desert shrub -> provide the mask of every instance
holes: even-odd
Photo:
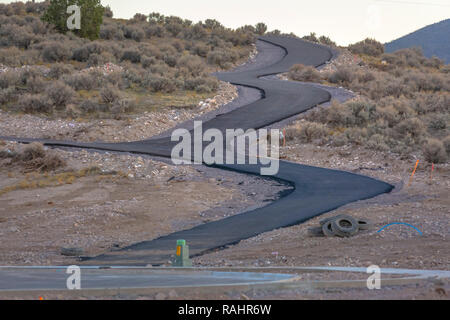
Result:
[[[120,89],[120,88],[124,88],[124,81],[122,73],[120,71],[116,71],[110,73],[105,76],[105,80],[110,84]]]
[[[316,82],[320,81],[321,77],[320,74],[314,67],[310,66],[306,66],[299,64],[292,66],[288,74],[289,78],[296,81]]]
[[[173,68],[174,67],[177,65],[177,57],[169,54],[165,54],[164,57],[164,61],[168,66]]]
[[[55,63],[50,66],[50,69],[48,73],[48,76],[53,79],[60,79],[63,75],[72,73],[74,71],[74,67],[73,66],[69,64],[59,63]]]
[[[11,87],[4,89],[0,89],[0,105],[3,105],[8,103],[12,101],[16,96],[16,92],[15,88]]]
[[[21,50],[16,47],[9,47],[7,48],[0,48],[0,63],[8,66],[12,66],[19,67],[24,65],[28,65],[35,64],[40,60],[40,51],[32,49],[25,50]]]
[[[136,68],[136,66],[130,63],[126,68],[126,72],[122,74],[123,85],[130,88],[133,83],[138,84],[140,85],[145,83],[144,79],[145,79],[147,70],[139,68]]]
[[[21,26],[10,24],[6,25],[0,25],[0,45],[5,47],[10,46],[14,46],[25,49],[29,48],[31,44],[37,40],[37,38],[33,32],[29,27]]]
[[[366,141],[368,134],[367,129],[365,128],[352,127],[345,130],[344,134],[348,142],[359,145],[363,145]]]
[[[63,43],[57,42],[47,42],[43,44],[42,45],[42,50],[41,54],[44,61],[51,62],[60,62],[66,60],[70,58],[71,54],[70,50]]]
[[[367,147],[370,149],[376,150],[379,151],[385,151],[389,150],[389,148],[388,144],[387,144],[384,136],[380,134],[374,134],[368,139],[367,143]]]
[[[151,73],[156,74],[160,74],[158,75],[164,76],[168,75],[170,72],[170,68],[164,63],[162,63],[158,62],[158,63],[153,65],[149,68]]]
[[[357,54],[363,54],[371,56],[379,56],[383,54],[384,52],[384,45],[376,40],[367,38],[367,39],[351,45],[348,48],[352,53]]]
[[[48,114],[53,112],[53,104],[46,95],[38,94],[26,94],[21,96],[20,95],[17,105],[18,110],[27,113],[46,113]]]
[[[128,49],[130,50],[125,50],[123,53],[122,60],[127,60],[133,63],[140,63],[141,61],[141,54],[138,50],[132,49]]]
[[[441,94],[421,93],[415,95],[414,100],[410,103],[414,109],[419,115],[437,112],[442,113],[448,112],[448,107],[450,104],[450,94]]]
[[[111,111],[111,113],[115,114],[119,114],[132,112],[135,108],[135,106],[136,104],[134,99],[120,99],[112,106]]]
[[[357,73],[356,76],[359,82],[362,83],[366,83],[375,80],[376,78],[373,72],[366,70],[365,71]]]
[[[201,58],[194,56],[188,54],[181,57],[179,59],[177,63],[178,67],[186,69],[188,72],[188,74],[194,77],[201,75],[204,71],[205,69],[205,65]]]
[[[330,46],[336,46],[336,43],[333,41],[328,37],[323,35],[324,36],[319,37],[318,42],[319,40],[319,43]]]
[[[187,90],[194,90],[200,92],[212,92],[217,90],[218,88],[218,82],[216,78],[210,77],[194,77],[192,78],[188,78],[184,80],[184,89]]]
[[[327,136],[329,132],[328,128],[323,124],[315,123],[313,122],[303,121],[297,123],[286,130],[286,140],[298,140],[306,143],[310,143],[314,140],[321,139]]]
[[[202,43],[198,43],[194,45],[190,48],[191,55],[192,54],[202,57],[207,57],[208,53],[210,50],[210,48],[206,45]]]
[[[91,54],[100,54],[107,49],[103,46],[105,45],[101,43],[98,41],[94,41],[96,42],[91,42],[83,45],[80,47],[74,49],[72,55],[72,59],[77,61],[84,62],[88,61],[89,58]]]
[[[257,23],[255,27],[255,33],[257,33],[259,35],[263,35],[267,32],[267,28],[268,29],[266,24],[264,23]]]
[[[46,81],[40,76],[31,76],[30,78],[26,80],[26,82],[27,88],[30,93],[42,93],[46,85]]]
[[[434,114],[430,117],[428,125],[428,128],[432,130],[443,130],[447,128],[447,124],[449,119],[449,117],[444,114],[439,114],[441,113],[437,114]]]
[[[146,84],[151,91],[156,92],[167,92],[169,93],[175,91],[177,88],[175,81],[171,79],[162,76],[154,75],[149,75],[146,80]]]
[[[81,111],[85,113],[91,113],[99,111],[100,108],[98,102],[96,102],[90,99],[86,99],[86,100],[81,101],[78,106]]]
[[[9,87],[16,86],[20,81],[20,75],[18,72],[14,71],[8,71],[0,73],[0,89],[5,89]]]
[[[223,68],[230,68],[229,64],[235,62],[238,58],[234,52],[230,50],[220,49],[214,49],[214,50],[208,53],[207,56],[207,61],[208,63],[213,65],[217,65]]]
[[[17,163],[24,167],[26,171],[42,171],[44,172],[53,171],[59,168],[66,166],[66,162],[55,153],[44,149],[43,144],[34,142],[23,147],[22,151],[15,154],[14,158],[12,163]]]
[[[179,39],[175,39],[171,42],[171,46],[175,48],[179,53],[181,53],[185,50],[185,46],[183,42]]]
[[[157,59],[153,57],[149,57],[145,55],[141,57],[141,63],[142,67],[146,69],[155,64],[156,64],[157,60]]]
[[[312,32],[310,34],[303,37],[303,39],[309,41],[317,43],[319,42],[318,37],[317,39],[316,33]]]
[[[131,21],[135,23],[142,22],[147,22],[148,18],[148,16],[143,14],[137,13],[136,13],[131,20]]]
[[[75,92],[72,88],[65,84],[61,81],[58,80],[53,82],[46,88],[45,93],[52,102],[56,109],[63,109],[71,100],[75,96]]]
[[[448,156],[450,157],[450,135],[448,135],[448,136],[444,138],[443,143]]]
[[[324,114],[321,118],[322,122],[324,121],[332,126],[337,127],[342,127],[363,126],[377,118],[376,109],[375,105],[367,101],[361,101],[351,102],[344,104],[340,104],[333,100],[332,106],[324,111],[323,109]]]
[[[68,75],[63,75],[63,81],[68,85],[74,89],[78,91],[79,90],[92,90],[100,87],[101,83],[101,75],[97,73],[93,72],[82,72],[84,73],[79,73]]]
[[[348,84],[352,82],[354,78],[354,73],[350,68],[346,67],[339,67],[336,71],[331,73],[328,78],[328,81],[332,83],[339,84]]]
[[[183,29],[183,25],[180,23],[173,22],[165,25],[165,29],[174,37],[176,37]]]
[[[409,86],[411,91],[440,91],[449,89],[448,85],[448,81],[446,80],[444,76],[437,74],[428,74],[420,72],[415,71],[413,72],[409,72],[404,75],[403,80],[404,85]]]
[[[447,155],[446,150],[443,143],[437,139],[433,139],[431,138],[424,144],[423,149],[423,153],[426,161],[430,162],[431,163],[442,163],[446,162],[447,158]]]
[[[23,161],[30,161],[37,158],[41,158],[45,156],[45,151],[43,145],[40,143],[31,143],[24,148],[19,158]]]
[[[116,24],[104,24],[100,27],[100,31],[99,35],[101,39],[110,40],[116,40],[120,41],[124,39],[125,37],[123,30],[119,28]]]
[[[140,27],[131,25],[129,26],[124,26],[123,29],[123,34],[125,38],[134,40],[138,42],[142,41],[145,37],[145,35],[144,31]]]
[[[113,12],[110,6],[108,4],[104,9],[104,14],[103,12],[104,17],[111,18],[113,18]]]
[[[405,136],[409,136],[416,142],[420,142],[423,138],[426,132],[425,127],[423,123],[420,119],[416,118],[410,118],[400,122],[399,124],[394,127],[394,129],[400,138],[405,138]]]
[[[102,88],[100,92],[100,96],[103,103],[112,104],[118,101],[121,97],[120,90],[116,87],[110,84],[108,84]]]
[[[425,60],[423,64],[424,66],[432,68],[438,69],[444,65],[444,64],[443,60],[435,56],[433,56],[430,58]]]
[[[165,29],[159,25],[148,25],[144,27],[144,31],[146,38],[158,37],[161,38],[163,37],[165,33]]]

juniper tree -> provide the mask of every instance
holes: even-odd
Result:
[[[100,0],[50,0],[50,4],[46,11],[42,17],[42,20],[55,26],[56,30],[62,33],[66,33],[69,30],[67,26],[67,20],[71,14],[67,12],[67,8],[72,5],[77,5],[80,9],[81,17],[81,28],[72,30],[70,31],[83,38],[88,38],[92,40],[99,38],[100,26],[103,21],[103,16],[105,9],[101,4]]]

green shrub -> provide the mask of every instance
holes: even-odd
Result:
[[[100,29],[103,20],[103,16],[105,9],[101,4],[100,0],[71,0],[69,3],[65,0],[50,0],[50,3],[46,11],[42,17],[42,20],[51,24],[54,25],[57,30],[62,33],[69,31],[67,27],[67,20],[69,17],[67,10],[68,5],[75,4],[79,6],[81,10],[81,28],[78,30],[70,30],[82,38],[96,39],[99,37]]]
[[[384,52],[384,45],[381,43],[373,39],[367,38],[367,39],[351,45],[348,48],[352,53],[357,54],[363,54],[371,56],[379,56],[383,54]]]
[[[264,23],[258,23],[257,25],[256,23],[255,29],[255,33],[259,35],[264,35],[267,31],[267,25]]]

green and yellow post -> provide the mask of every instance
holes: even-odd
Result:
[[[178,240],[177,243],[176,251],[176,255],[174,261],[173,266],[178,267],[192,267],[192,262],[190,258],[189,257],[189,246],[186,245],[186,241],[184,240]]]

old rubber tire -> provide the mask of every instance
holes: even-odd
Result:
[[[336,233],[333,231],[332,226],[332,222],[334,221],[329,221],[323,225],[322,228],[323,234],[327,237],[332,237],[336,236]]]
[[[372,223],[367,219],[357,218],[358,225],[360,230],[370,230],[372,227]]]
[[[333,217],[327,218],[326,218],[322,220],[319,222],[321,226],[323,226],[329,222],[331,222],[340,217],[344,215],[341,214]]]
[[[357,221],[357,220],[352,217],[345,215],[343,215],[331,222],[331,227],[332,231],[337,235],[335,236],[344,237],[350,237],[356,234],[359,230],[359,225]]]
[[[323,227],[313,227],[308,229],[308,233],[310,237],[323,237],[325,236],[323,231],[322,228]]]

